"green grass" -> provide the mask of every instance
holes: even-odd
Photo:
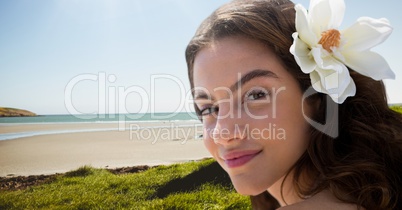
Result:
[[[24,190],[10,191],[0,191],[0,209],[249,209],[251,205],[248,197],[237,194],[230,184],[214,178],[214,173],[223,174],[217,171],[219,166],[212,159],[194,162],[165,166],[156,167],[140,173],[116,175],[104,169],[97,169],[86,166],[59,176],[54,182],[30,187]]]
[[[402,106],[391,106],[390,108],[393,110],[402,114]]]

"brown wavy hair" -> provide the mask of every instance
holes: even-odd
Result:
[[[294,166],[288,171],[287,178],[292,170],[293,184],[296,191],[301,198],[306,198],[316,194],[326,189],[343,202],[356,204],[369,210],[374,209],[402,209],[402,176],[402,115],[388,108],[384,84],[380,81],[376,81],[353,71],[349,70],[357,89],[356,96],[348,98],[343,104],[336,106],[338,110],[338,137],[333,138],[311,127],[311,137],[308,148]],[[191,87],[194,88],[193,77],[193,66],[196,55],[202,49],[215,41],[226,37],[241,36],[259,41],[275,52],[282,61],[286,68],[299,82],[301,90],[305,91],[311,87],[310,77],[301,71],[289,49],[293,42],[292,33],[296,31],[295,26],[295,15],[294,4],[287,0],[235,0],[217,9],[201,24],[196,33],[188,45],[185,53]],[[318,108],[312,117],[317,121],[326,121],[326,114],[327,103],[334,103],[325,94],[318,93],[308,99],[311,103],[318,104]],[[251,196],[253,208],[275,208],[280,206],[266,191],[257,196]],[[302,174],[307,174],[315,183],[309,184],[301,182]],[[337,128],[332,124],[327,122],[326,129]],[[195,105],[195,110],[199,115],[199,109]]]

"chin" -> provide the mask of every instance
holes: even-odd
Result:
[[[248,182],[242,181],[237,180],[231,177],[232,183],[235,189],[238,193],[242,195],[246,195],[255,196],[260,194],[268,189],[269,188],[266,188],[261,185],[257,185],[248,180]]]

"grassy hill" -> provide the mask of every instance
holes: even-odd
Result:
[[[390,107],[392,109],[397,112],[401,113],[402,115],[402,105],[394,105]]]
[[[36,114],[32,112],[25,110],[13,108],[0,107],[0,117],[10,117],[27,116],[36,116]]]

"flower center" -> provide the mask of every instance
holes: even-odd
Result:
[[[319,44],[321,44],[324,49],[331,53],[332,53],[331,47],[338,47],[340,46],[341,34],[338,30],[334,29],[332,29],[322,32],[322,36],[319,42]]]

